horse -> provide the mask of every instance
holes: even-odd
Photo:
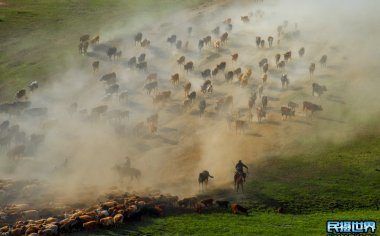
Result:
[[[234,178],[234,185],[237,193],[239,190],[239,186],[241,186],[241,190],[243,193],[243,186],[244,180],[244,176],[237,173],[235,173]]]
[[[112,169],[116,170],[117,173],[122,181],[127,177],[130,177],[130,181],[132,181],[135,179],[138,181],[141,177],[141,171],[135,168],[127,167],[129,166],[123,166],[117,165]]]
[[[199,185],[201,185],[201,189],[203,192],[203,185],[205,182],[207,188],[208,180],[209,176],[210,178],[214,178],[214,177],[210,175],[208,171],[204,170],[206,171],[204,171],[199,174],[198,181]]]

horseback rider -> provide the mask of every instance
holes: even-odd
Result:
[[[248,167],[240,160],[239,160],[235,167],[236,171],[236,175],[237,174],[243,177],[245,183],[246,173],[244,173],[244,169],[242,168],[246,168],[248,173]]]
[[[125,162],[124,166],[126,169],[130,169],[131,167],[131,162],[129,157],[127,155],[125,158]]]

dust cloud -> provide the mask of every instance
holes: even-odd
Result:
[[[69,58],[64,62],[72,67],[65,74],[57,75],[49,86],[43,86],[28,96],[32,107],[48,107],[48,117],[12,116],[1,114],[1,121],[10,120],[11,125],[17,124],[27,135],[25,154],[17,160],[9,160],[6,149],[2,151],[0,161],[2,178],[28,182],[17,187],[16,193],[1,192],[0,202],[5,203],[87,200],[94,200],[101,194],[117,189],[130,192],[168,192],[182,197],[198,193],[197,175],[206,168],[215,178],[209,182],[209,189],[231,186],[235,163],[240,159],[250,165],[270,155],[301,151],[304,141],[341,143],[352,139],[360,129],[379,115],[378,91],[380,87],[377,46],[379,39],[379,16],[377,12],[380,6],[379,1],[326,1],[269,1],[261,3],[254,1],[221,1],[207,2],[194,9],[178,9],[173,14],[157,19],[139,17],[125,24],[115,23],[118,27],[99,30],[100,44],[89,48],[88,55],[83,57],[81,63],[71,65],[73,59]],[[230,113],[242,120],[247,120],[248,97],[260,86],[262,73],[257,63],[263,58],[269,58],[268,81],[262,94],[275,99],[270,100],[266,119],[259,123],[254,109],[254,120],[244,134],[236,134],[234,124],[229,130],[224,114],[218,114],[215,109],[217,99],[230,95],[234,98],[233,108]],[[227,84],[222,73],[213,78],[214,92],[203,96],[199,89],[203,82],[200,72],[206,69],[212,69],[222,61],[228,62],[225,72],[241,67],[244,72],[248,68],[254,70],[248,88],[240,88],[236,77],[233,84]],[[198,41],[211,34],[214,41],[218,38],[210,32],[219,25],[221,34],[227,30],[223,20],[231,18],[233,27],[227,44],[218,51],[209,46],[199,52]],[[146,77],[150,73],[158,73],[158,86],[160,91],[171,90],[171,98],[163,105],[153,105],[152,98],[143,89]],[[107,100],[105,91],[106,85],[99,80],[102,75],[116,71],[119,92],[128,91],[128,103],[122,103],[116,94]],[[117,109],[130,111],[130,117],[119,122],[107,119],[107,115],[95,120],[90,117],[91,109],[100,105],[108,105],[108,112]],[[132,167],[141,171],[141,179],[130,181],[128,176],[123,180],[113,167],[124,165],[126,156],[130,157]],[[197,91],[197,98],[189,111],[183,111],[182,105],[184,98],[183,86],[187,80],[192,82],[192,90]],[[145,53],[149,72],[144,72],[127,67],[129,58]],[[295,117],[290,120],[281,120],[280,108],[291,100],[299,104]],[[283,53],[292,50],[293,58],[286,66],[284,72],[276,68],[274,57],[276,53]],[[323,106],[323,110],[311,117],[302,111],[302,101],[309,101]],[[146,49],[134,45],[133,36],[140,31],[151,41],[151,46]],[[256,35],[265,39],[271,35],[275,39],[273,48],[258,49],[255,43]],[[182,55],[195,64],[193,72],[186,73],[175,61]],[[159,115],[157,133],[150,133],[146,124],[146,118],[155,113]],[[311,85],[313,81],[325,85],[328,90],[320,98],[311,94]],[[105,51],[113,45],[122,51],[122,59],[109,61]],[[166,41],[173,34],[189,47],[179,50]],[[291,81],[288,89],[281,89],[280,76],[286,72]],[[205,116],[200,119],[198,104],[203,97],[207,104]],[[33,133],[44,135],[43,141],[36,145],[28,141]],[[173,87],[169,78],[177,72],[180,76],[180,87]],[[315,74],[310,80],[308,68],[313,61],[317,66]],[[100,70],[94,74],[90,64],[96,60],[100,60]],[[327,65],[324,69],[318,62],[323,54],[328,55]],[[284,32],[277,46],[277,28],[283,24]],[[77,112],[71,114],[69,108],[72,103],[78,103]],[[250,16],[250,23],[243,23],[239,18],[245,15]],[[297,52],[301,47],[305,47],[305,56],[300,58]],[[238,62],[231,62],[232,53],[239,53]],[[73,45],[73,57],[82,57],[75,50],[78,45]],[[144,126],[136,133],[135,126],[144,121]],[[291,36],[297,29],[300,33],[299,37]],[[188,26],[194,28],[190,36],[187,31]],[[79,38],[80,34],[67,36]],[[258,97],[256,105],[261,104]],[[289,22],[285,28],[284,21]]]

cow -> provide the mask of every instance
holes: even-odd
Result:
[[[201,92],[204,93],[208,92],[209,86],[213,86],[211,84],[211,80],[206,80],[201,87]]]
[[[191,102],[192,104],[193,102],[196,98],[196,92],[194,91],[190,93],[187,97]]]
[[[316,67],[315,63],[311,63],[309,67],[310,79],[314,74],[314,72]]]
[[[136,66],[137,61],[136,57],[133,57],[129,59],[127,63],[130,68],[132,68]]]
[[[204,113],[206,108],[206,102],[203,98],[199,103],[199,107],[198,105],[200,112],[200,116],[201,118]]]
[[[185,61],[186,57],[185,59],[185,56],[181,56],[177,61],[178,66],[179,65],[183,65]]]
[[[226,67],[226,62],[222,61],[224,62],[219,63],[217,66],[218,69],[224,71]]]
[[[287,76],[287,74],[282,74],[281,79],[282,89],[284,89],[284,87],[288,88],[289,80]]]
[[[147,71],[147,62],[145,61],[143,62],[141,62],[136,65],[136,66],[139,70],[146,71]]]
[[[214,34],[216,36],[218,36],[220,33],[220,27],[218,26],[211,31],[213,35]]]
[[[100,38],[98,35],[96,36],[90,40],[91,45],[93,45],[93,46],[99,43],[100,39]]]
[[[177,36],[175,35],[171,35],[171,36],[167,38],[167,42],[171,44],[172,46],[175,42],[176,44]]]
[[[261,61],[260,59],[259,66],[261,68],[266,64],[268,64],[268,59],[267,58],[263,58]]]
[[[238,59],[238,55],[239,57],[238,53],[235,53],[231,55],[233,63],[234,61],[235,63]]]
[[[137,59],[138,63],[144,62],[146,57],[146,54],[145,53],[141,53]]]
[[[190,25],[190,27],[188,27],[188,30],[187,28],[188,35],[191,35],[193,29]]]
[[[112,84],[116,83],[116,74],[115,72],[111,72],[113,73],[109,73],[104,75],[100,78],[100,81],[103,81],[107,83],[108,84]]]
[[[303,47],[301,48],[300,48],[298,52],[300,58],[301,57],[302,58],[304,56],[305,52],[305,48]]]
[[[107,55],[111,61],[113,55],[114,59],[115,58],[117,50],[117,48],[116,47],[112,47],[108,49],[107,51]]]
[[[241,21],[244,23],[248,23],[250,21],[249,16],[241,16]]]
[[[260,46],[261,41],[261,37],[259,36],[257,36],[256,39],[256,45],[258,49]]]
[[[90,39],[90,35],[86,34],[87,35],[82,35],[80,38],[80,42],[83,42],[81,43],[88,41]]]
[[[201,72],[202,79],[203,78],[204,79],[208,77],[211,77],[211,70],[209,69],[207,69]]]
[[[306,101],[304,101],[303,104],[303,111],[311,111],[311,116],[314,112],[319,111],[323,111],[323,110],[322,106],[314,104],[310,102]]]
[[[235,214],[239,213],[239,212],[247,215],[248,217],[248,209],[241,206],[241,205],[234,203],[232,204],[231,205],[231,210],[233,214]]]
[[[261,48],[264,48],[265,46],[265,40],[261,40],[260,45]]]
[[[326,67],[327,59],[327,55],[323,55],[319,61],[319,63],[322,65],[320,66]]]
[[[158,90],[157,89],[158,84],[157,81],[153,81],[153,82],[148,83],[144,85],[144,89],[145,89],[148,95],[150,95],[152,91]]]
[[[179,75],[177,72],[175,75],[174,73],[171,77],[171,82],[174,86],[178,86],[179,82]]]
[[[277,64],[277,68],[281,69],[282,71],[285,67],[285,61],[283,60]]]
[[[185,96],[186,98],[188,96],[191,88],[191,84],[192,83],[188,82],[182,87],[184,88]]]
[[[212,76],[214,77],[218,74],[219,70],[218,66],[217,68],[216,66],[212,71]]]
[[[205,184],[207,188],[208,180],[209,178],[213,178],[215,177],[211,176],[207,170],[205,170],[200,173],[199,174],[198,178],[198,182],[203,192],[203,184]]]
[[[146,48],[150,46],[150,40],[146,39],[144,39],[140,44],[141,47]]]
[[[315,93],[319,94],[317,95],[320,96],[326,91],[327,91],[327,90],[326,86],[319,85],[318,83],[313,83],[312,86],[312,95],[314,96]]]
[[[276,66],[278,67],[278,64],[281,58],[281,54],[276,54],[275,57]]]
[[[141,32],[137,33],[134,37],[135,45],[136,45],[142,41],[143,34]]]
[[[294,102],[290,101],[288,103],[288,107],[292,109],[294,112],[295,110],[298,106],[298,104]]]
[[[264,109],[265,108],[258,107],[257,109],[256,107],[256,111],[259,124],[262,120],[262,118],[265,118],[266,117],[266,113]]]
[[[246,121],[242,120],[235,120],[236,135],[237,134],[239,130],[242,133],[244,133],[244,131],[246,128]]]
[[[238,68],[233,71],[234,73],[234,75],[239,76],[242,72],[241,68],[240,67]]]
[[[211,36],[206,36],[203,40],[205,45],[210,45],[211,41]]]
[[[274,38],[271,36],[269,36],[268,38],[268,42],[270,49],[272,47]]]
[[[203,49],[204,45],[205,44],[203,40],[199,40],[198,45],[199,52],[200,51]]]
[[[228,33],[226,32],[224,33],[223,33],[220,39],[222,45],[227,43],[228,39]]]
[[[94,61],[92,64],[93,71],[94,73],[99,70],[99,68],[100,62],[98,61]]]
[[[37,81],[32,81],[28,86],[29,90],[32,92],[36,89],[38,89],[39,85]]]
[[[230,71],[226,73],[225,76],[226,82],[228,83],[233,81],[234,71]]]
[[[27,93],[26,89],[22,89],[18,91],[15,96],[17,98],[15,99],[20,99],[26,96],[26,91]]]
[[[281,112],[282,118],[283,120],[289,118],[287,117],[295,116],[295,110],[292,110],[291,108],[284,106],[281,107]]]
[[[186,72],[192,71],[194,69],[194,65],[192,61],[187,62],[184,66],[184,70],[186,70]]]
[[[284,55],[284,59],[287,63],[290,59],[291,60],[292,53],[290,52],[292,51],[287,51]]]
[[[205,207],[209,207],[213,206],[214,199],[210,198],[206,199],[199,201],[203,204],[204,204]],[[211,176],[210,176],[211,178],[213,177]]]

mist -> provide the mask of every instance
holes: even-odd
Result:
[[[380,113],[378,104],[380,81],[376,78],[380,71],[376,64],[380,56],[376,50],[379,39],[380,3],[374,0],[356,1],[298,1],[294,0],[278,1],[267,1],[260,3],[249,1],[213,1],[194,9],[177,9],[173,14],[155,19],[143,15],[125,24],[115,22],[116,27],[99,30],[100,46],[91,47],[80,65],[72,63],[72,57],[81,57],[76,50],[77,45],[73,45],[73,55],[63,62],[71,68],[63,74],[56,75],[51,84],[42,87],[28,95],[32,107],[48,107],[48,117],[31,118],[23,114],[17,117],[1,114],[0,121],[10,120],[11,125],[18,124],[28,137],[33,134],[44,134],[44,140],[36,147],[27,146],[26,155],[15,161],[8,158],[5,149],[0,154],[0,177],[17,181],[36,181],[19,187],[14,195],[3,193],[0,197],[0,202],[9,203],[56,201],[93,200],[102,194],[115,190],[131,192],[150,192],[159,191],[183,197],[199,193],[198,174],[207,169],[215,178],[210,181],[208,188],[233,187],[232,182],[235,164],[239,159],[251,165],[271,155],[304,150],[301,144],[305,141],[343,143],[349,141]],[[250,128],[243,134],[236,134],[234,126],[229,130],[224,114],[218,115],[215,109],[217,99],[230,95],[234,97],[232,114],[246,120],[249,95],[260,85],[262,72],[257,63],[263,58],[269,58],[268,84],[264,87],[264,95],[279,99],[269,102],[267,117],[262,123],[257,122],[256,113]],[[212,69],[222,61],[227,61],[226,72],[239,67],[244,71],[249,67],[254,71],[248,88],[239,88],[236,77],[233,84],[226,84],[222,72],[212,79],[215,92],[210,95],[201,95],[200,88],[203,82],[200,72],[206,69]],[[233,27],[227,44],[218,51],[208,46],[199,53],[198,40],[205,37],[216,27],[220,26],[221,34],[226,31],[223,21],[231,17]],[[171,98],[163,105],[153,105],[152,98],[142,89],[149,73],[157,73],[159,91],[172,90]],[[130,118],[118,122],[110,121],[104,116],[97,120],[91,120],[88,115],[80,115],[79,111],[85,109],[90,115],[91,109],[100,105],[108,105],[108,112],[117,109],[130,111]],[[106,85],[99,80],[102,75],[116,71],[119,92],[128,91],[128,103],[120,103],[117,94],[113,95],[110,101],[104,101]],[[293,58],[284,68],[291,81],[288,90],[281,89],[280,79],[282,72],[276,68],[274,57],[276,53],[283,53],[292,50]],[[130,156],[132,167],[141,171],[141,180],[121,179],[114,167],[125,163],[125,156]],[[183,85],[189,80],[198,97],[190,110],[185,112],[181,109],[184,98]],[[132,57],[145,53],[149,68],[147,73],[126,66],[126,62]],[[292,120],[281,120],[280,108],[291,100],[301,104]],[[159,115],[157,133],[150,133],[146,124],[138,133],[134,132],[136,125],[155,113]],[[285,20],[289,22],[284,32],[300,30],[300,37],[288,39],[281,37],[277,46],[277,26],[282,25]],[[302,101],[310,101],[323,106],[323,110],[311,118],[302,111]],[[275,38],[273,48],[257,49],[255,43],[255,36]],[[193,72],[186,73],[175,61],[182,55],[195,64]],[[151,41],[151,46],[146,49],[134,45],[133,36],[138,32]],[[319,98],[310,94],[313,81],[327,86],[328,91]],[[122,59],[110,61],[104,51],[113,45],[122,51]],[[188,41],[188,48],[179,50],[165,41],[173,34],[184,43]],[[207,104],[205,117],[199,118],[198,104],[203,97]],[[180,74],[180,85],[176,89],[170,82],[170,76],[176,73]],[[317,63],[315,75],[310,80],[308,68],[311,62]],[[323,54],[328,55],[327,68],[322,68],[318,62]],[[100,70],[94,73],[90,64],[96,60],[100,60]],[[78,111],[70,115],[69,108],[72,103],[78,103]],[[252,15],[249,23],[243,23],[239,18],[245,15]],[[300,59],[297,52],[303,46],[306,50],[305,56]],[[233,63],[230,56],[234,53],[239,53],[239,60]],[[189,36],[186,29],[191,26],[194,32]],[[264,14],[258,17],[258,10]]]

